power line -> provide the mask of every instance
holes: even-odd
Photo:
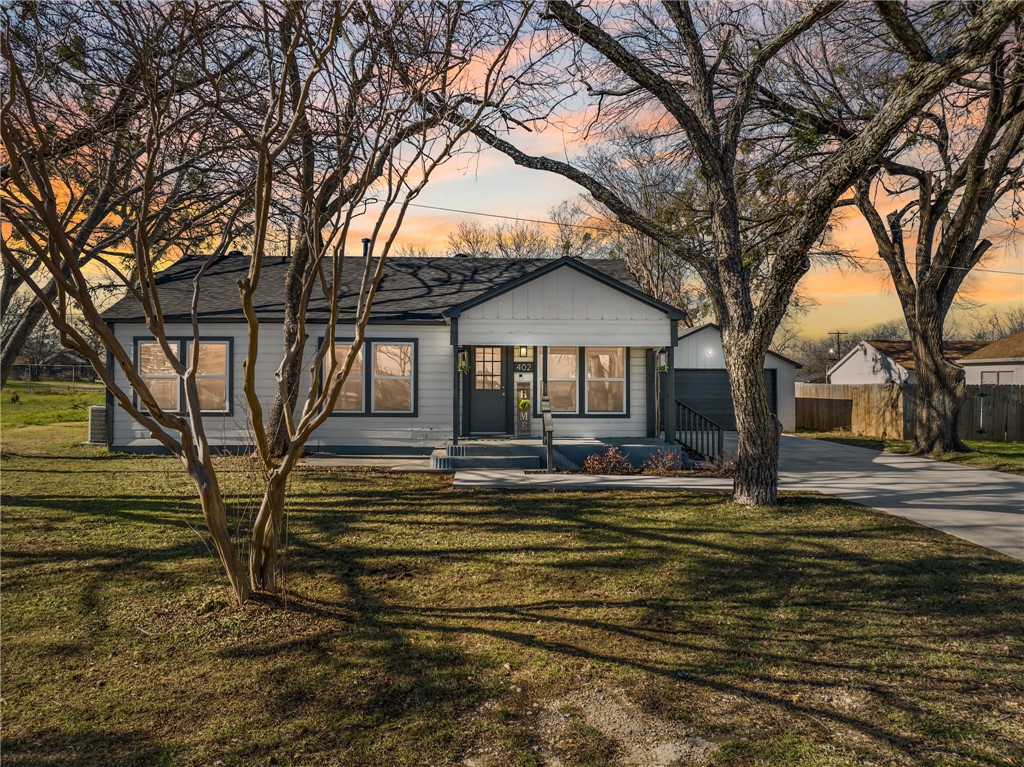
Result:
[[[409,207],[414,207],[467,215],[501,219],[520,222],[563,227],[611,233],[616,233],[620,230],[584,224],[562,223],[549,220],[528,218],[499,214],[414,203],[409,203]],[[973,268],[953,266],[943,266],[938,268],[973,272],[1011,275],[1024,277],[1024,272],[981,268]],[[882,260],[863,256],[846,255],[844,258],[874,265],[880,264]],[[908,261],[907,265],[916,269],[916,264]]]
[[[524,218],[520,217],[482,212],[457,209],[413,203],[409,203],[409,207],[414,207],[486,217],[511,220],[523,222],[574,228],[586,229],[596,231],[612,233],[616,233],[618,230],[610,228],[583,224],[561,223],[549,220]]]

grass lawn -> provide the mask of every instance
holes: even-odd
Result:
[[[104,387],[100,384],[56,382],[38,382],[10,381],[0,392],[0,428],[6,430],[13,427],[83,421],[88,421],[88,406],[101,405],[105,403]]]
[[[4,429],[2,579],[4,764],[9,765],[595,765],[1021,765],[1024,749],[1024,564],[897,518],[816,496],[791,495],[774,511],[738,508],[720,496],[679,493],[531,493],[456,491],[447,477],[366,470],[302,470],[294,480],[287,529],[286,598],[230,608],[202,532],[191,489],[173,459],[117,456],[80,444],[82,424]],[[247,462],[225,458],[224,476],[240,520],[253,512]]]
[[[1024,441],[1002,443],[998,442],[966,441],[967,446],[974,452],[962,453],[958,452],[948,453],[938,460],[953,462],[977,468],[1000,471],[1024,475]],[[913,441],[900,439],[885,439],[855,436],[846,431],[799,431],[800,436],[822,439],[848,445],[901,454],[909,454]]]

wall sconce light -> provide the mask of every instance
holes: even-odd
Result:
[[[706,349],[706,356],[710,357],[713,356],[713,349],[709,347],[709,348]]]
[[[463,373],[469,372],[468,353],[465,347],[460,346],[458,349],[458,370]]]
[[[529,350],[527,346],[521,345],[519,348],[519,357],[525,358],[529,356]]]
[[[667,350],[663,348],[656,353],[656,367],[659,372],[668,372],[668,359]]]

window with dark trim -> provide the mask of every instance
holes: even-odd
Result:
[[[163,410],[176,413],[180,407],[180,377],[175,371],[159,343],[154,342],[139,342],[138,347],[137,369],[157,405]],[[181,355],[178,342],[172,342],[176,355]]]
[[[365,398],[364,393],[363,350],[361,347],[356,355],[348,376],[342,385],[341,391],[334,407],[334,412],[350,412],[360,413],[364,411]],[[343,367],[352,347],[352,342],[335,342],[335,356],[339,368]]]
[[[334,415],[415,415],[417,402],[416,339],[365,339],[359,352],[333,411]],[[352,339],[335,339],[337,364],[342,365],[353,343]],[[326,371],[326,358],[323,363]]]
[[[413,375],[414,348],[412,343],[395,341],[380,341],[372,343],[372,413],[413,413]]]
[[[552,413],[579,413],[578,393],[578,366],[579,352],[576,347],[550,347],[547,351],[546,360],[547,390]]]
[[[630,408],[629,383],[629,347],[541,347],[539,357],[541,365],[536,381],[537,404],[534,415],[540,415],[540,397],[546,387],[553,415],[564,417],[628,417]]]
[[[587,413],[604,414],[623,414],[626,409],[626,349],[621,347],[586,347],[585,351],[586,377],[586,389],[585,400]]]
[[[194,374],[201,412],[213,414],[230,414],[232,401],[232,372],[233,356],[232,341],[228,338],[199,338],[198,363]],[[182,412],[184,400],[184,377],[177,374],[158,342],[142,338],[136,338],[136,368],[158,405],[167,412]],[[187,368],[191,361],[192,339],[176,338],[167,340],[177,359]]]

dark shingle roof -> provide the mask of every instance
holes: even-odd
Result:
[[[974,362],[1001,359],[1024,359],[1024,329],[991,343],[974,352],[963,357],[963,361]]]
[[[547,259],[503,259],[456,257],[392,257],[387,259],[371,314],[371,322],[443,321],[442,313],[512,280],[517,280],[551,261]],[[200,318],[207,321],[244,322],[237,284],[247,274],[247,257],[225,256],[203,275],[200,290]],[[178,262],[158,275],[158,292],[166,321],[189,320],[194,277],[206,261],[201,258],[190,258]],[[280,257],[264,260],[255,303],[257,315],[262,320],[279,320],[283,318],[285,276],[288,262]],[[363,259],[349,258],[344,261],[341,280],[342,318],[352,321],[362,273]],[[585,264],[634,289],[638,286],[622,261],[610,259],[589,259]],[[104,312],[104,318],[111,322],[142,321],[144,316],[137,301],[128,296]],[[326,321],[330,308],[321,290],[318,297],[311,299],[308,322]]]
[[[915,360],[910,341],[901,340],[882,340],[871,339],[864,341],[907,370],[915,370]],[[946,359],[957,360],[968,354],[985,346],[986,342],[982,341],[952,340],[943,341],[943,355]]]

